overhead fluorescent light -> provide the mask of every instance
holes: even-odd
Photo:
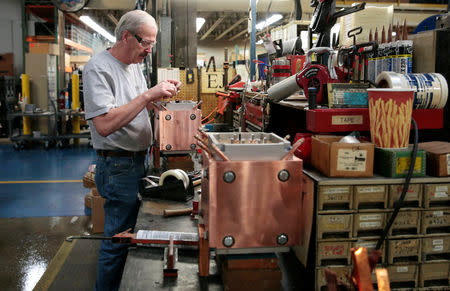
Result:
[[[280,14],[275,14],[273,15],[267,19],[255,25],[256,29],[256,30],[260,30],[278,21],[284,17]]]
[[[88,16],[81,16],[80,19],[82,21],[87,25],[97,32],[99,33],[107,39],[112,42],[116,42],[116,38],[99,25]]]
[[[198,17],[197,19],[196,17],[196,32],[198,33],[201,28],[205,22],[205,19],[203,18]]]

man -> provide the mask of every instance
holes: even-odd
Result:
[[[144,162],[147,149],[152,141],[152,132],[148,112],[152,107],[152,102],[175,96],[181,85],[178,81],[172,80],[164,81],[149,89],[139,65],[151,51],[156,39],[157,26],[153,17],[141,10],[134,10],[123,15],[115,29],[116,42],[113,47],[96,55],[86,64],[83,73],[86,118],[89,122],[93,146],[98,152],[95,180],[99,192],[106,200],[104,205],[105,213],[104,236],[112,236],[135,226],[139,205],[138,194],[138,182],[145,174]],[[105,240],[101,245],[98,262],[96,290],[118,290],[127,252],[127,246],[115,244]]]

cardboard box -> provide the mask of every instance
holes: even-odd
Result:
[[[7,53],[5,54],[1,54],[0,57],[0,76],[14,76],[14,54],[12,53]]]
[[[92,208],[91,206],[92,212],[91,218],[93,225],[93,233],[103,233],[104,229],[104,218],[105,216],[104,207],[103,207],[106,200],[100,196],[92,196],[91,201]]]
[[[434,142],[429,142],[419,143],[419,148],[425,150],[426,150],[426,171],[427,175],[436,176],[450,176],[450,143],[448,142],[432,141]]]
[[[373,176],[374,144],[366,142],[358,143],[340,143],[339,141],[343,136],[312,136],[312,144],[311,161],[313,166],[329,177],[369,177]]]
[[[411,157],[412,147],[404,149],[390,149],[380,148],[376,147],[375,150],[375,162],[374,169],[375,173],[386,177],[397,178],[406,177],[408,172],[409,166],[411,161]],[[414,166],[413,177],[421,177],[425,176],[426,154],[424,150],[418,149],[415,164]]]
[[[59,55],[59,46],[60,45],[53,43],[33,42],[29,44],[29,52],[35,54],[42,54]]]

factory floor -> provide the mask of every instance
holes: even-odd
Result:
[[[82,179],[89,166],[95,159],[95,151],[82,139],[79,145],[70,145],[65,149],[53,148],[45,150],[43,146],[38,144],[22,150],[14,150],[8,139],[0,139],[0,274],[1,290],[33,290],[62,245],[67,236],[89,234],[91,226],[90,217],[85,215],[84,196],[90,191],[83,187]]]

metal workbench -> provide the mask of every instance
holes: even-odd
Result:
[[[120,290],[131,290],[135,291],[160,290],[223,290],[221,280],[219,275],[214,275],[207,278],[200,278],[198,275],[198,254],[197,250],[178,250],[178,260],[174,266],[178,271],[178,278],[164,278],[163,274],[164,264],[164,248],[139,246],[130,248],[121,281]],[[135,231],[142,230],[155,230],[185,232],[197,232],[197,220],[191,220],[189,216],[177,216],[166,218],[162,215],[163,209],[174,209],[192,206],[192,201],[186,203],[155,200],[150,201],[143,201],[139,211]],[[211,262],[211,274],[217,273],[217,267],[212,259]]]
[[[139,246],[130,248],[121,281],[120,290],[140,291],[155,290],[181,290],[185,291],[194,290],[224,290],[220,273],[214,259],[210,260],[210,276],[206,278],[202,278],[198,276],[198,254],[197,250],[178,250],[178,260],[175,265],[178,270],[178,278],[164,278],[163,273],[164,263],[163,259],[164,255],[164,248]],[[143,201],[139,211],[136,225],[135,232],[139,230],[155,230],[185,232],[197,232],[197,220],[191,220],[189,216],[177,216],[164,218],[162,214],[164,209],[173,209],[193,206],[191,201],[184,203],[159,200],[151,200]],[[282,272],[282,290],[301,290],[309,276],[298,260],[293,252],[277,254],[280,269]]]

